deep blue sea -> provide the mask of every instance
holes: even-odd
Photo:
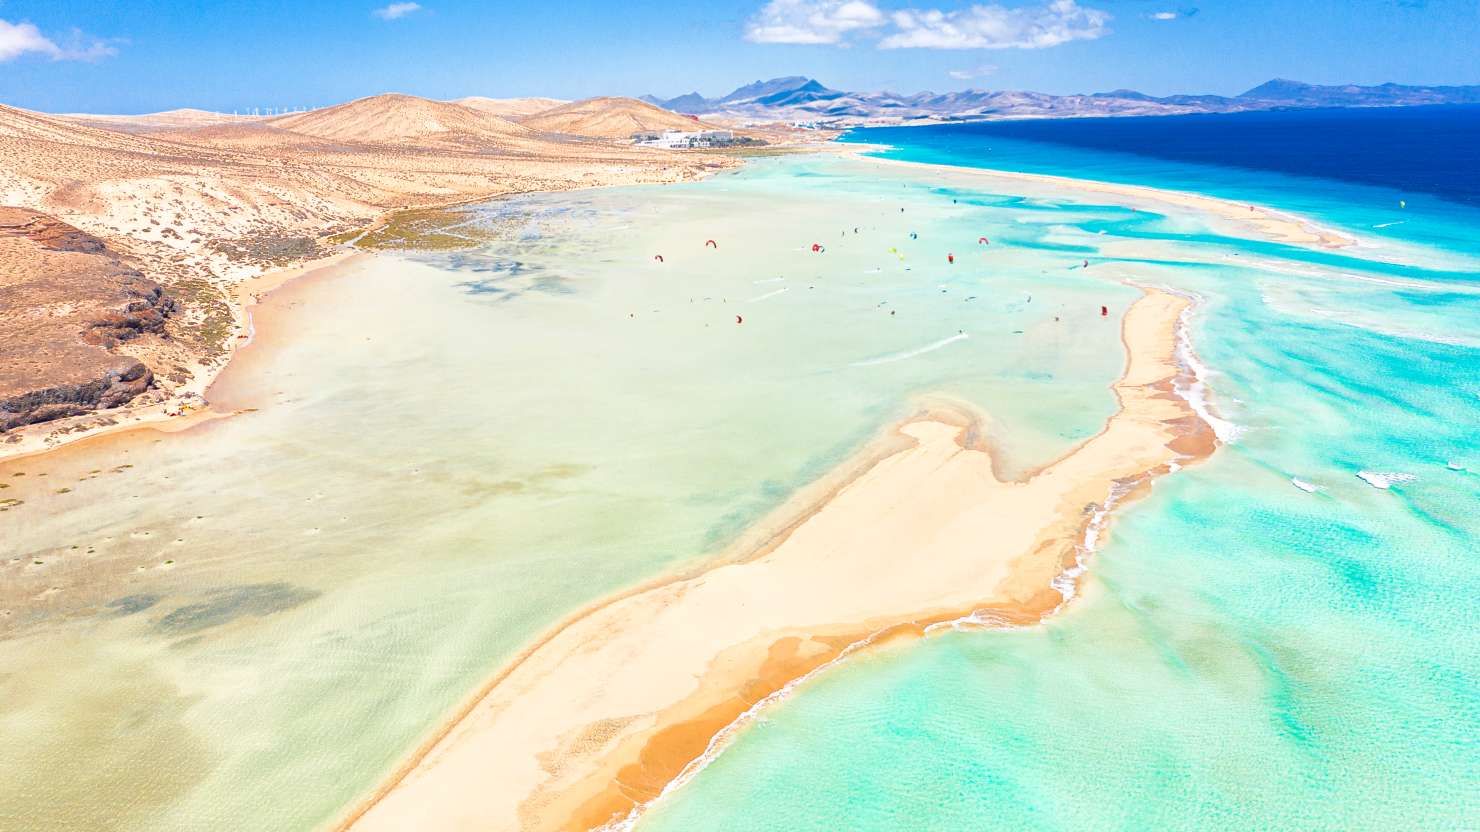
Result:
[[[1264,204],[1299,213],[1378,239],[1397,238],[1475,254],[1480,248],[1480,106],[1455,106],[1281,111],[1162,117],[1033,120],[855,130],[842,141],[892,145],[889,157],[924,162],[1039,173],[1193,191]]]

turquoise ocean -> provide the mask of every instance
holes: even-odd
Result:
[[[1091,566],[1082,598],[1043,626],[1014,631],[958,632],[863,656],[809,682],[756,720],[686,784],[662,798],[637,826],[642,830],[1122,830],[1189,829],[1371,830],[1480,828],[1480,436],[1480,209],[1418,188],[1260,169],[1265,158],[1303,151],[1244,143],[1250,119],[1192,125],[1207,135],[1199,149],[1228,163],[1189,162],[1144,152],[1180,129],[1177,118],[1115,128],[1117,135],[1097,138],[1094,125],[1036,125],[1026,131],[956,127],[859,130],[846,140],[890,145],[886,158],[1050,174],[1192,191],[1288,210],[1357,237],[1358,247],[1323,252],[1161,229],[1110,209],[1064,222],[1080,231],[1195,246],[1209,257],[1158,270],[1158,279],[1204,298],[1193,336],[1223,417],[1237,425],[1237,436],[1206,463],[1159,482],[1148,499],[1123,512]],[[1349,135],[1310,129],[1324,114],[1287,114],[1285,142],[1328,157],[1392,133],[1390,113],[1347,120]],[[1468,176],[1480,151],[1475,112],[1442,114],[1468,143],[1434,149],[1415,164],[1434,180]],[[1363,472],[1401,474],[1383,491],[1356,476]]]

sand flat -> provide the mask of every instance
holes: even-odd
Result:
[[[458,719],[420,750],[396,776],[342,825],[357,830],[414,828],[503,830],[590,829],[621,818],[653,797],[703,753],[712,739],[756,702],[865,641],[922,633],[925,626],[987,609],[1002,620],[1029,623],[1056,609],[1063,597],[1050,583],[1076,562],[1087,524],[1106,498],[1213,450],[1211,431],[1175,393],[1177,324],[1189,300],[1152,289],[1128,311],[1122,328],[1128,363],[1114,389],[1121,406],[1098,435],[1021,481],[999,480],[989,450],[977,445],[971,416],[944,409],[909,418],[869,452],[862,473],[833,489],[799,521],[749,557],[619,597],[581,613],[502,670]]]

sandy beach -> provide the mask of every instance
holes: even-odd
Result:
[[[1150,289],[1127,313],[1122,332],[1128,364],[1113,388],[1120,406],[1098,435],[1021,480],[1001,480],[976,434],[974,415],[950,407],[929,410],[898,424],[823,489],[825,497],[800,511],[793,504],[779,534],[758,548],[708,569],[629,593],[580,613],[498,672],[470,705],[404,764],[400,772],[341,823],[342,829],[593,829],[622,819],[654,797],[706,752],[712,740],[757,702],[858,646],[923,634],[929,625],[968,617],[1021,624],[1034,623],[1064,602],[1053,581],[1077,565],[1087,528],[1112,495],[1125,496],[1179,465],[1207,456],[1217,444],[1210,429],[1173,388],[1187,371],[1177,364],[1177,326],[1190,301]]]

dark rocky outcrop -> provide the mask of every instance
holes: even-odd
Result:
[[[141,275],[131,275],[123,278],[119,291],[125,301],[121,308],[104,311],[101,316],[89,322],[81,335],[85,342],[111,348],[120,342],[127,341],[146,333],[164,335],[166,319],[176,308],[176,301],[164,294],[162,287]]]
[[[19,427],[88,413],[95,410],[113,408],[125,404],[149,388],[153,380],[153,372],[139,360],[120,357],[119,367],[107,370],[101,377],[81,384],[70,384],[35,390],[0,400],[0,431],[7,431]]]
[[[154,373],[142,359],[113,351],[120,344],[146,338],[167,340],[167,323],[177,304],[159,285],[131,266],[99,239],[51,217],[28,209],[0,207],[0,431],[125,405],[153,385]]]

